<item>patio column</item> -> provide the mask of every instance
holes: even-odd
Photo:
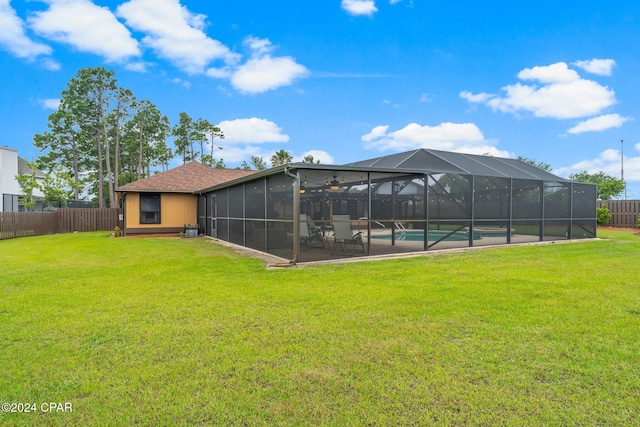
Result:
[[[372,208],[372,190],[371,173],[367,171],[367,198],[368,196],[367,205],[367,237],[368,235],[367,242],[367,255],[370,255],[371,235],[371,230]]]
[[[296,263],[298,262],[300,254],[300,205],[301,201],[300,192],[300,172],[299,169],[296,173],[295,178],[293,184],[293,256],[292,261]]]

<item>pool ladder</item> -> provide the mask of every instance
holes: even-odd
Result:
[[[400,232],[400,235],[395,237],[398,240],[405,240],[406,238],[407,232],[406,228],[402,223],[396,222],[394,224],[396,230]]]

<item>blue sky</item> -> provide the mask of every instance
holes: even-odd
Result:
[[[32,144],[33,134],[46,131],[46,123],[69,79],[82,67],[104,66],[115,71],[119,84],[132,90],[139,99],[149,99],[175,124],[181,111],[219,124],[226,136],[220,156],[232,168],[256,154],[269,159],[273,152],[285,148],[298,160],[309,153],[324,163],[346,163],[421,147],[506,157],[523,156],[552,165],[554,173],[565,177],[581,169],[620,177],[622,148],[628,199],[640,198],[640,84],[640,2],[627,1],[535,2],[535,7],[517,2],[402,0],[217,1],[169,0],[92,1],[88,0],[0,1],[0,66],[3,82],[0,98],[0,127],[4,144],[19,150],[21,156],[31,160],[39,154]]]

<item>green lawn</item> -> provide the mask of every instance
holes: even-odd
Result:
[[[640,419],[640,236],[620,231],[598,231],[607,240],[490,249],[425,257],[297,269],[265,270],[261,261],[239,255],[203,239],[111,239],[104,233],[79,233],[0,241],[0,402],[37,404],[36,413],[0,413],[0,425],[169,425],[457,425],[637,425]],[[42,403],[71,403],[72,413],[42,412]]]

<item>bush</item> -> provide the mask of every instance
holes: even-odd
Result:
[[[609,209],[605,207],[601,207],[596,209],[596,213],[597,223],[599,225],[605,226],[609,224],[611,216]]]

